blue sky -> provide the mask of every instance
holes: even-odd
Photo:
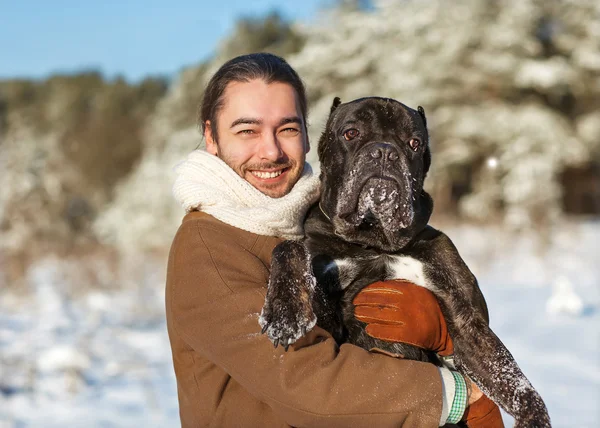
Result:
[[[194,64],[208,57],[214,49],[218,41],[231,31],[238,15],[260,15],[277,8],[285,17],[306,22],[314,17],[324,0],[175,0],[171,1],[157,0],[77,0],[0,0],[0,79],[12,77],[40,78],[56,72],[72,72],[84,69],[98,69],[108,77],[122,75],[133,82],[147,75],[171,75],[186,65]]]

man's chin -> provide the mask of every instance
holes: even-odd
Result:
[[[246,179],[250,184],[262,193],[272,198],[280,198],[288,194],[292,189],[298,180],[301,174],[297,174],[293,177],[289,176],[285,177],[286,179],[276,183],[266,183],[256,177],[249,175]]]
[[[251,183],[254,187],[262,193],[272,198],[280,198],[288,194],[293,186],[289,186],[286,182],[285,186],[270,187],[272,186],[261,186],[254,183]]]

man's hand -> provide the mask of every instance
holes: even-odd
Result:
[[[453,343],[448,333],[447,326],[438,303],[434,295],[426,289],[407,281],[399,280],[391,280],[373,283],[366,287],[357,294],[353,301],[355,308],[355,318],[367,324],[366,333],[372,337],[382,340],[410,344],[423,349],[435,351],[442,356],[448,356],[453,354]]]
[[[390,280],[371,284],[359,292],[353,300],[355,307],[355,318],[367,324],[366,331],[369,335],[381,340],[411,344],[420,348],[437,352],[440,356],[448,356],[453,354],[453,343],[448,333],[447,326],[436,298],[430,291],[407,281],[399,280]],[[469,428],[504,428],[499,408],[469,379],[465,378],[469,388],[468,406],[463,417]]]
[[[485,395],[483,393],[476,384],[469,379],[470,378],[465,377],[465,380],[469,386],[468,385],[469,395],[467,404],[469,407]]]
[[[468,406],[464,413],[463,418],[469,428],[504,428],[504,426],[499,408],[499,407],[486,396],[482,392],[470,379],[465,378],[466,382],[470,383],[468,403]]]

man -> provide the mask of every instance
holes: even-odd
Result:
[[[235,58],[220,67],[207,86],[199,116],[206,142],[206,151],[195,151],[178,167],[174,193],[187,212],[174,240],[169,258],[166,294],[167,321],[177,382],[182,426],[242,426],[340,426],[386,426],[433,427],[460,420],[468,403],[467,419],[470,426],[501,426],[498,408],[462,375],[424,363],[394,358],[347,344],[338,346],[327,332],[317,327],[293,345],[287,353],[260,334],[257,319],[264,302],[272,249],[283,239],[302,238],[302,221],[309,206],[317,200],[319,183],[304,158],[310,148],[306,128],[307,106],[305,89],[298,75],[283,59],[269,54],[253,54]],[[429,316],[428,322],[413,326],[410,319],[384,326],[387,337],[441,352],[453,349],[439,307],[429,292],[416,286],[400,290],[381,282],[378,287],[356,297],[357,316],[361,319],[360,309],[369,306],[364,320],[374,326],[387,322],[373,314],[373,307],[394,305],[401,314],[403,307],[419,305]],[[390,303],[389,295],[396,293],[407,297]],[[469,386],[469,394],[460,395],[463,387]]]

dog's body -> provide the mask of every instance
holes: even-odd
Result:
[[[430,161],[425,115],[423,109],[413,110],[394,100],[382,98],[364,98],[343,105],[336,99],[318,148],[321,165],[321,201],[310,209],[305,222],[306,239],[302,241],[285,241],[275,248],[267,298],[259,321],[273,342],[287,347],[313,327],[316,321],[338,340],[353,343],[366,349],[379,348],[408,358],[439,363],[436,355],[407,344],[386,342],[372,338],[365,333],[365,325],[354,317],[353,297],[365,286],[380,280],[404,279],[429,289],[438,299],[454,344],[454,363],[457,369],[469,377],[490,397],[516,418],[516,426],[549,427],[550,421],[543,401],[520,370],[509,352],[488,326],[487,307],[476,280],[447,236],[427,225],[433,206],[431,198],[422,188]]]

